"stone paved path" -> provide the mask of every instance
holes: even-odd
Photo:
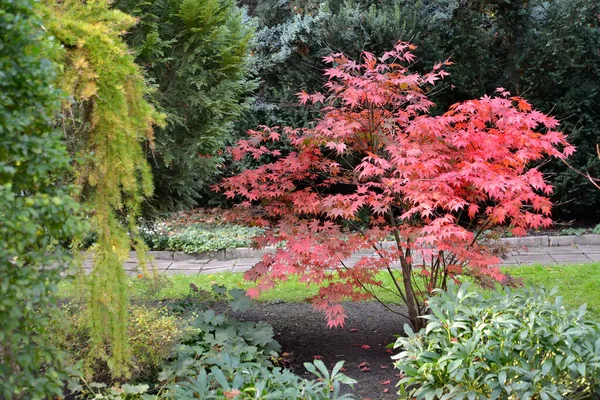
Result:
[[[578,246],[536,247],[530,247],[526,250],[522,249],[513,250],[501,264],[507,266],[541,264],[545,265],[574,264],[600,262],[600,245],[582,245]],[[228,260],[207,259],[169,260],[160,259],[154,260],[159,273],[193,275],[203,273],[238,272],[244,272],[261,260],[255,257],[253,258],[240,258]],[[139,270],[136,259],[131,259],[124,265],[129,274],[136,274]],[[353,265],[361,256],[355,256],[348,260],[348,265]]]

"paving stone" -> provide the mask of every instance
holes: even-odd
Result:
[[[550,257],[552,256],[540,254],[542,255],[519,255],[515,256],[516,260],[521,264],[555,264],[554,258]]]
[[[232,260],[233,263],[236,267],[241,266],[247,266],[252,267],[258,263],[262,261],[262,259],[260,258],[240,258],[242,259]]]
[[[231,271],[232,272],[236,273],[241,272],[245,272],[251,269],[253,267],[242,265],[244,266],[239,266],[235,265]],[[214,273],[214,270],[211,270],[211,273]]]
[[[547,253],[552,255],[559,254],[583,254],[582,250],[575,246],[558,246],[556,247],[548,247],[543,250],[547,250]]]
[[[587,263],[591,262],[591,259],[584,254],[572,254],[562,255],[556,254],[558,255],[552,255],[553,258],[559,263]]]
[[[173,256],[174,252],[172,251],[150,251],[149,254],[156,260],[173,260]]]
[[[548,253],[548,247],[532,247],[528,248],[516,248],[512,249],[508,252],[509,254],[514,256],[523,255],[547,255]]]
[[[533,236],[529,237],[522,237],[504,238],[500,239],[501,242],[515,247],[530,246],[528,247],[547,246],[548,244],[548,236]]]
[[[218,251],[198,253],[194,253],[174,252],[173,257],[174,261],[185,261],[197,259],[212,259],[225,260],[225,252],[223,249],[222,251]]]
[[[171,270],[193,270],[198,271],[202,270],[204,264],[192,263],[193,262],[184,261],[180,261],[178,262],[173,262],[171,266],[168,268],[169,272]]]
[[[577,246],[579,250],[586,254],[600,254],[600,245],[593,246],[587,245],[579,245]]]
[[[199,274],[199,270],[195,269],[194,270],[176,269],[169,269],[165,271],[160,272],[167,275],[176,275],[174,274],[181,275],[195,275]]]
[[[156,260],[154,261],[154,265],[159,271],[163,270],[167,270],[174,262],[175,261],[160,260]]]
[[[518,265],[519,263],[515,257],[513,256],[509,256],[505,259],[502,259],[501,262],[502,265]]]
[[[589,256],[587,257],[594,262],[600,262],[600,253],[589,253],[585,255]]]
[[[254,258],[258,258],[262,256],[266,251],[274,251],[274,249],[266,250],[259,250],[251,248],[237,248],[233,249],[225,249],[225,258],[228,259]]]
[[[211,261],[203,266],[202,270],[205,271],[211,271],[217,269],[227,269],[231,270],[233,268],[234,264],[234,260],[227,261],[211,260]]]

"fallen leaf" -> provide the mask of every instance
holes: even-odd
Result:
[[[369,363],[365,361],[365,362],[360,363],[358,366],[359,368],[368,367],[369,365]]]
[[[391,380],[387,379],[389,380],[385,380],[379,383],[382,385],[389,385],[391,382]]]
[[[241,391],[240,391],[236,389],[232,389],[231,391],[227,391],[223,392],[223,393],[227,399],[232,399],[241,394]]]
[[[389,349],[386,349],[385,352],[391,354],[393,354],[393,350]]]
[[[354,333],[352,332],[357,332],[360,330],[356,328],[352,328],[348,331]]]
[[[382,365],[381,364],[380,369],[384,370],[389,368],[387,367],[389,366]]]
[[[384,393],[388,393],[389,389],[387,388],[386,387],[383,391]]]
[[[360,347],[366,350],[370,349],[372,347],[369,345],[365,344]]]

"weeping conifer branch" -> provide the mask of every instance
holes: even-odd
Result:
[[[153,108],[146,99],[149,91],[140,70],[122,39],[122,34],[136,22],[134,18],[122,12],[110,9],[108,1],[83,2],[79,0],[45,0],[38,7],[47,30],[62,43],[63,48],[52,57],[63,68],[57,84],[71,96],[71,101],[64,103],[60,118],[70,151],[78,156],[75,181],[83,187],[81,200],[88,210],[92,227],[98,238],[92,249],[94,263],[89,285],[88,312],[92,343],[90,356],[105,358],[114,376],[122,376],[128,373],[127,316],[128,311],[127,278],[123,266],[133,246],[143,261],[147,249],[141,240],[137,239],[136,217],[139,213],[140,205],[153,191],[151,172],[146,160],[142,145],[147,142],[152,146],[154,125],[162,125],[164,117]],[[147,273],[147,266],[142,262],[143,269]]]

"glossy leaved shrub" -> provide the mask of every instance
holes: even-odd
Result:
[[[400,337],[394,346],[402,351],[393,357],[404,376],[399,382],[400,394],[418,399],[588,399],[600,393],[600,325],[586,320],[585,306],[576,311],[567,311],[562,305],[560,296],[553,300],[554,291],[530,288],[513,291],[507,289],[485,296],[469,290],[469,286],[465,283],[460,288],[440,291],[428,301],[431,313],[424,317],[428,322],[426,327],[416,334],[406,325],[407,337]]]

